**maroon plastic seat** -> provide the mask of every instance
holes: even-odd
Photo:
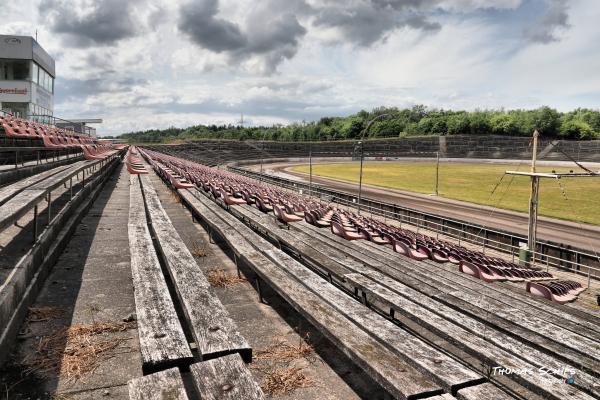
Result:
[[[394,240],[393,243],[393,248],[395,252],[402,254],[411,258],[418,261],[422,261],[429,258],[426,254],[420,252],[407,245],[404,241]]]
[[[246,204],[245,200],[241,198],[236,198],[227,193],[224,189],[220,189],[220,193],[223,200],[227,205],[235,205]]]
[[[478,265],[468,261],[462,260],[459,265],[459,271],[475,277],[479,279],[483,280],[487,282],[502,281],[506,280],[505,276],[501,276],[496,274],[488,268],[483,265]]]
[[[255,199],[255,204],[259,210],[263,212],[264,213],[268,213],[273,211],[273,207],[270,205],[266,204],[260,196],[256,196]]]
[[[343,226],[338,222],[332,220],[331,225],[331,232],[347,240],[354,240],[367,239],[364,233],[349,231],[345,230]]]
[[[291,222],[297,222],[303,220],[303,218],[293,214],[286,213],[283,207],[277,204],[273,205],[273,211],[275,215],[278,220],[287,224]]]

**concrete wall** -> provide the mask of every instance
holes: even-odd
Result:
[[[372,140],[366,141],[364,147],[365,156],[378,158],[397,157],[435,157],[439,151],[441,157],[448,158],[522,159],[530,159],[532,149],[530,145],[531,139],[522,137],[457,135],[441,137],[433,136],[398,139]],[[175,155],[185,153],[193,154],[197,161],[220,164],[228,161],[251,160],[275,158],[307,157],[310,149],[314,157],[358,157],[361,147],[354,141],[322,142],[310,144],[306,142],[275,142],[216,140],[199,140],[191,144],[160,146],[151,146]],[[591,161],[600,162],[600,140],[590,141],[576,141],[541,139],[538,146],[540,159],[569,161],[569,156],[579,161]]]

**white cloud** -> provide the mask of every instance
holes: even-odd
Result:
[[[25,0],[16,5],[12,1],[0,8],[0,16],[9,23],[2,26],[1,33],[33,35],[38,28],[41,44],[57,59],[56,115],[63,117],[100,117],[105,120],[99,132],[110,134],[133,130],[206,123],[235,123],[242,112],[252,124],[271,124],[315,119],[327,115],[342,115],[382,105],[399,107],[420,103],[446,108],[533,107],[545,104],[563,109],[600,105],[599,55],[593,51],[600,40],[600,32],[597,28],[600,11],[593,0],[494,0],[350,0],[341,7],[338,0],[301,0],[254,2],[250,0],[220,0],[214,19],[228,29],[235,25],[244,39],[239,48],[223,51],[218,37],[203,38],[203,31],[194,31],[201,39],[195,43],[178,28],[183,6],[197,0],[134,0],[121,21],[134,20],[132,27],[116,32],[94,30],[101,36],[87,39],[87,46],[73,32],[58,28],[46,17],[68,9],[90,21],[98,20],[94,13],[99,3],[62,0],[43,0],[48,4],[61,4],[41,14],[38,9],[39,0]],[[536,14],[556,23],[556,30],[527,30],[535,19],[529,14],[534,3]],[[400,19],[387,19],[378,27],[357,25],[380,23],[381,9]],[[365,19],[349,18],[344,14],[353,10],[364,13]],[[368,7],[380,7],[376,13]]]

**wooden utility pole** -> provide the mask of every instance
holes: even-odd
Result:
[[[571,172],[567,173],[554,172],[548,173],[536,171],[537,151],[539,134],[537,130],[533,133],[533,145],[531,169],[529,172],[513,171],[504,172],[509,175],[529,176],[531,180],[531,190],[529,206],[529,214],[528,237],[527,247],[529,253],[532,257],[532,264],[535,263],[535,258],[537,235],[537,229],[539,185],[541,178],[549,178],[558,180],[563,178],[600,177],[600,172],[594,172],[589,170],[578,164],[581,168],[586,170],[586,172],[576,173]],[[588,268],[588,281],[590,278],[590,268]]]
[[[538,141],[539,134],[536,129],[533,135],[533,145],[531,171],[531,190],[529,208],[528,244],[528,249],[534,261],[535,259],[537,223],[538,211],[539,178],[536,174],[536,164]]]

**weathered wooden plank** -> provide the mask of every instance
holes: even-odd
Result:
[[[472,286],[462,286],[460,282],[461,276],[455,273],[448,273],[449,276],[439,277],[431,275],[441,271],[434,265],[432,272],[428,268],[427,263],[423,263],[419,268],[407,266],[412,271],[406,272],[406,276],[412,276],[422,280],[428,280],[436,282],[440,280],[455,284],[456,290],[431,296],[464,313],[467,313],[481,319],[492,326],[542,349],[546,350],[575,365],[580,365],[584,368],[594,370],[596,363],[590,356],[568,346],[566,348],[563,342],[554,340],[551,336],[557,336],[560,332],[570,336],[572,344],[576,347],[585,348],[577,343],[579,339],[588,344],[597,342],[560,327],[544,322],[535,315],[522,311],[502,302],[502,297],[496,297],[499,293],[488,289],[489,284],[481,284],[479,280]],[[400,281],[420,291],[419,287],[405,277],[401,277]],[[545,334],[550,327],[557,329],[550,336]],[[461,295],[470,297],[469,301],[458,299]],[[461,293],[456,298],[448,293]],[[546,326],[546,329],[538,330],[539,325]],[[477,307],[482,301],[486,306]],[[457,281],[444,280],[451,277]],[[530,327],[528,321],[534,321]]]
[[[456,400],[456,398],[450,394],[446,393],[444,394],[431,397],[428,397],[427,400]]]
[[[468,369],[457,362],[391,322],[377,314],[367,307],[345,295],[326,281],[304,267],[299,263],[280,251],[274,249],[264,252],[268,257],[305,286],[319,295],[341,313],[392,349],[407,362],[449,391],[454,391],[458,388],[480,383],[486,379],[481,375]]]
[[[419,270],[435,272],[438,278],[450,286],[468,288],[479,294],[483,294],[522,311],[543,319],[590,338],[600,341],[600,328],[597,320],[589,315],[584,318],[579,314],[566,310],[564,306],[544,301],[530,296],[525,292],[503,284],[489,284],[469,275],[458,273],[455,264],[441,264],[426,260],[419,264]],[[364,241],[354,244],[367,248],[389,261],[393,262],[398,256],[391,248]]]
[[[149,370],[162,366],[186,363],[192,359],[192,354],[181,326],[159,263],[146,222],[146,215],[139,181],[136,175],[131,175],[130,180],[130,204],[128,230],[131,258],[131,264],[141,353],[144,369]]]
[[[343,280],[344,275],[350,272],[344,265],[339,262],[328,257],[310,244],[304,242],[300,236],[295,232],[289,232],[288,230],[280,229],[274,219],[262,213],[257,209],[254,210],[262,215],[255,214],[253,208],[249,206],[239,206],[231,208],[231,213],[236,216],[245,218],[262,229],[268,231],[270,236],[302,255],[303,259],[307,260],[314,265],[325,267],[327,272],[338,280]]]
[[[0,232],[13,224],[26,214],[45,196],[46,192],[45,190],[26,190],[4,203],[0,208]]]
[[[171,368],[160,372],[133,379],[128,382],[129,400],[188,400],[181,374],[177,368]]]
[[[34,190],[41,189],[48,190],[52,190],[64,183],[67,180],[86,169],[96,165],[100,164],[100,160],[83,160],[70,165],[69,168],[49,177],[49,178],[37,183],[30,186],[30,189]]]
[[[192,255],[182,240],[162,206],[149,178],[145,176],[141,176],[143,192],[157,242],[164,256],[164,260],[197,345],[198,350],[204,360],[235,352],[239,352],[243,359],[247,362],[252,362],[252,349],[244,337],[240,334],[237,326],[217,296]]]
[[[231,354],[226,356],[190,365],[190,369],[195,387],[199,394],[202,400],[225,400],[229,399],[234,400],[242,399],[246,400],[259,400],[266,399],[263,392],[238,354]]]
[[[341,268],[350,269],[354,271],[362,271],[366,269],[375,269],[395,278],[411,279],[411,275],[407,276],[406,270],[400,270],[401,263],[384,265],[379,259],[372,257],[367,253],[355,249],[348,245],[348,241],[344,239],[322,230],[318,231],[319,228],[300,222],[291,226],[295,227],[295,232],[285,232],[280,229],[276,231],[269,231],[273,235],[279,237],[283,240],[285,235],[296,237],[300,241],[304,242],[307,246],[327,257],[330,261],[319,260],[324,263],[320,265],[329,268],[331,265],[331,260],[341,264]],[[429,295],[434,295],[438,293],[441,285],[432,286],[425,282],[421,281],[412,280],[413,285],[419,287],[419,290]],[[258,210],[252,210],[252,208],[244,209],[257,218],[252,222],[261,223],[265,220],[274,220],[269,216],[263,214]],[[303,228],[309,226],[317,230],[310,235],[302,231]],[[306,255],[298,248],[290,244],[288,245],[303,255]],[[452,287],[446,287],[450,291]]]
[[[303,231],[307,230],[314,234],[327,237],[335,241],[340,245],[347,247],[358,247],[363,251],[372,252],[376,258],[382,257],[388,262],[411,266],[422,269],[434,270],[439,268],[452,269],[454,280],[449,280],[447,275],[443,276],[442,281],[451,286],[472,281],[484,289],[492,290],[497,293],[491,297],[498,298],[498,292],[508,296],[501,297],[511,299],[515,296],[515,303],[511,305],[516,307],[520,304],[524,311],[531,311],[531,305],[541,308],[550,313],[563,311],[558,317],[558,319],[567,319],[575,321],[579,323],[583,322],[573,313],[564,312],[559,305],[545,303],[526,295],[525,293],[519,293],[514,290],[509,290],[505,287],[484,283],[472,277],[456,273],[454,265],[448,264],[439,264],[428,260],[416,263],[395,253],[389,246],[380,246],[367,241],[359,241],[349,242],[330,234],[328,230],[320,229],[308,224],[301,223],[292,225],[292,229],[297,229]],[[598,329],[593,322],[588,328],[597,331]],[[405,261],[409,261],[408,265]]]
[[[402,264],[409,270],[405,270],[403,275],[391,275],[411,287],[446,302],[451,301],[447,296],[428,293],[417,280],[434,282],[437,289],[449,293],[460,293],[477,300],[483,299],[495,307],[485,307],[477,316],[489,322],[495,322],[495,326],[502,329],[519,338],[528,338],[528,342],[546,349],[577,365],[580,364],[586,368],[594,369],[595,361],[591,360],[584,360],[588,357],[578,349],[594,346],[594,350],[599,346],[597,342],[570,332],[555,325],[546,325],[538,318],[529,314],[520,313],[513,308],[509,308],[498,299],[487,296],[483,296],[481,291],[487,289],[483,287],[478,293],[470,292],[470,286],[464,287],[464,291],[448,290],[450,284],[460,284],[461,277],[455,273],[453,277],[456,281],[445,280],[446,277],[438,277],[434,275],[440,270],[429,271],[427,263],[419,263],[420,265]],[[570,343],[576,352],[568,351],[562,342],[549,342],[549,336],[545,334],[549,328],[559,330],[551,333],[550,337],[562,334],[571,339]],[[369,248],[377,245],[362,241],[359,243],[353,243],[346,245],[362,247],[365,251],[363,259],[367,265],[372,266],[367,256]],[[497,310],[504,310],[503,315],[508,317],[503,321],[497,317]],[[462,303],[462,307],[456,307],[465,312],[468,304]],[[383,254],[379,254],[380,260],[385,261],[387,257]],[[527,325],[527,321],[533,321],[534,329]],[[478,290],[482,285],[480,282],[476,282]],[[400,257],[396,254],[391,253],[396,258]],[[444,287],[443,282],[449,282]],[[380,268],[374,267],[374,269],[380,270]],[[579,340],[585,344],[580,344]]]
[[[20,218],[26,214],[38,203],[42,200],[49,190],[53,190],[79,171],[90,166],[97,162],[81,161],[70,165],[69,164],[68,168],[55,174],[51,175],[45,179],[37,182],[24,189],[4,203],[0,208],[0,231],[6,228],[16,222]]]
[[[292,226],[298,231],[310,232],[310,239],[314,242],[320,242],[327,243],[329,247],[335,249],[338,254],[343,254],[353,260],[358,261],[372,268],[380,271],[388,275],[396,278],[411,279],[414,286],[420,291],[431,296],[437,294],[441,290],[453,290],[453,288],[446,285],[442,282],[431,283],[431,280],[414,280],[414,275],[410,273],[410,268],[414,268],[418,266],[418,262],[396,254],[396,258],[393,263],[389,263],[381,257],[374,255],[362,248],[356,248],[364,241],[358,241],[350,242],[340,237],[333,234],[328,230],[320,229],[304,222]]]
[[[441,388],[426,378],[422,374],[402,360],[365,331],[361,329],[339,313],[319,296],[305,287],[247,243],[240,257],[247,264],[291,305],[319,330],[353,361],[362,368],[388,391],[399,398],[410,398],[415,396],[434,395],[441,392]],[[206,198],[196,198],[187,191],[180,191],[182,197],[206,223],[221,231],[219,232],[230,246],[235,247],[251,238],[252,244],[261,238],[239,221]],[[223,229],[222,225],[225,220],[235,225],[235,229]],[[220,227],[212,222],[217,220],[222,220]]]
[[[433,297],[438,301],[456,310],[465,315],[471,316],[488,324],[488,329],[498,330],[511,336],[523,343],[536,348],[553,355],[553,357],[563,360],[572,365],[582,369],[597,370],[597,361],[550,338],[534,330],[526,328],[502,317],[495,310],[487,309],[483,305],[488,297],[478,296],[472,301],[466,301],[450,294],[442,294]],[[515,314],[520,312],[514,309]]]
[[[486,310],[479,310],[482,312],[476,316],[491,324],[494,321],[493,327],[486,327],[482,324],[476,332],[480,332],[482,327],[486,332],[492,332],[502,337],[495,342],[499,347],[504,347],[503,343],[510,339],[514,345],[520,347],[521,351],[526,351],[528,360],[532,362],[536,360],[546,360],[549,365],[554,365],[560,370],[559,359],[567,361],[578,369],[594,370],[595,361],[582,357],[581,353],[569,350],[559,343],[553,342],[546,337],[535,332],[503,320]],[[423,271],[422,269],[426,264],[413,262],[416,266],[409,265],[402,265],[411,269],[411,273],[407,271],[402,275],[393,275],[400,281],[420,291],[432,295],[426,291],[422,290],[422,285],[416,277],[423,281],[434,281],[437,288],[441,287],[433,274],[438,271]],[[336,249],[342,249],[349,246],[361,247],[368,254],[371,245],[379,250],[380,246],[365,241],[349,242],[340,238],[341,242]],[[314,241],[323,236],[316,227],[310,227],[314,234]],[[456,308],[464,313],[467,309],[474,308],[463,302],[462,308]],[[292,225],[299,230],[311,225],[299,223]],[[532,345],[550,352],[553,356],[549,356],[532,347]],[[501,332],[497,332],[494,327],[508,333],[516,338],[516,340]],[[362,259],[370,267],[372,266],[368,256]],[[357,272],[369,273],[370,269],[363,268],[362,271],[356,268]],[[585,382],[590,383],[593,378],[587,374]],[[381,261],[386,260],[386,254],[379,254]],[[391,253],[395,260],[399,259],[399,254]],[[254,212],[246,214],[246,217],[253,218]],[[282,235],[276,231],[275,235]],[[264,218],[270,218],[263,214]],[[474,320],[467,318],[470,322]],[[514,353],[519,354],[520,350]],[[437,302],[436,306],[441,305]]]
[[[532,297],[523,291],[518,292],[514,289],[501,283],[499,284],[487,284],[476,278],[466,274],[457,273],[456,266],[440,264],[435,265],[429,265],[425,268],[440,270],[440,275],[449,281],[453,281],[462,286],[468,287],[477,293],[482,293],[505,304],[553,323],[592,339],[600,341],[600,328],[598,323],[598,319],[594,319],[590,316],[581,319],[580,314],[571,311],[561,305],[545,301],[541,299]]]
[[[549,305],[564,307],[570,314],[575,314],[583,319],[589,320],[591,322],[597,321],[600,317],[600,310],[587,307],[580,303],[574,302],[563,304],[559,304],[554,302],[546,301]],[[531,298],[536,298],[535,296]],[[600,330],[600,327],[597,329]]]
[[[371,279],[371,280],[414,303],[436,314],[492,344],[536,366],[559,371],[567,369],[578,370],[576,385],[581,388],[590,392],[594,392],[600,395],[600,387],[596,387],[598,378],[589,374],[587,371],[594,371],[582,367],[577,363],[566,363],[551,353],[544,352],[523,342],[522,338],[517,338],[498,330],[492,328],[479,320],[474,318],[424,295],[397,281],[376,272],[362,274]],[[362,279],[361,275],[349,275],[348,280],[360,287],[360,283],[353,277],[358,277]],[[390,303],[384,299],[380,299],[389,307],[396,309],[395,305]],[[567,374],[562,374],[563,379],[569,378]]]
[[[522,351],[524,350],[528,351],[529,359],[530,361],[541,360],[545,360],[549,363],[546,365],[554,365],[559,371],[561,366],[558,360],[555,358],[548,356],[541,352],[507,336],[508,335],[500,335],[500,339],[495,342],[499,347],[504,347],[505,340],[512,339],[512,343]],[[550,346],[555,352],[554,354],[564,355],[564,347],[558,346]],[[539,339],[534,343],[539,344],[548,343],[542,336],[536,334],[536,339]],[[415,281],[407,276],[402,276],[401,280],[406,281],[410,281],[411,285],[415,287]],[[584,384],[590,383],[593,378],[587,375]],[[483,327],[484,331],[492,331],[492,329],[481,325],[479,328]],[[571,359],[577,360],[581,358],[578,356]],[[466,320],[475,322],[471,318]],[[281,235],[278,231],[275,235]],[[245,215],[248,217],[252,217],[252,215]],[[345,247],[343,242],[341,247]],[[366,272],[363,267],[363,272],[366,273]],[[518,350],[515,354],[519,354]],[[578,363],[573,364],[578,366]],[[257,222],[254,219],[253,222]],[[499,333],[494,331],[493,333]],[[438,307],[439,303],[437,303]]]
[[[7,186],[0,189],[0,204],[2,204],[9,200],[9,199],[22,191],[39,182],[70,167],[70,165],[64,165],[43,172],[29,177]]]
[[[489,310],[489,312],[514,324],[552,340],[561,346],[568,347],[579,352],[582,357],[590,357],[600,362],[600,342],[585,337],[530,315],[521,313],[513,308],[505,307],[500,307],[497,302],[490,298],[485,296],[479,296],[463,291],[455,291],[450,294],[446,294],[438,296],[441,301],[445,301],[451,297],[459,298],[470,304],[475,305],[482,310]]]
[[[459,390],[456,396],[459,400],[480,400],[484,399],[503,400],[507,400],[514,399],[514,397],[508,394],[497,387],[490,383],[486,383],[479,385],[470,387]]]
[[[538,367],[515,356],[504,349],[496,346],[449,321],[368,278],[359,274],[352,274],[347,277],[348,281],[353,282],[365,292],[381,301],[385,302],[399,313],[417,322],[437,335],[445,339],[481,360],[491,367],[500,366],[516,370],[531,370],[536,371]],[[506,376],[511,379],[550,399],[592,399],[593,397],[564,383],[564,379],[549,377],[534,373],[530,375],[511,374]]]

